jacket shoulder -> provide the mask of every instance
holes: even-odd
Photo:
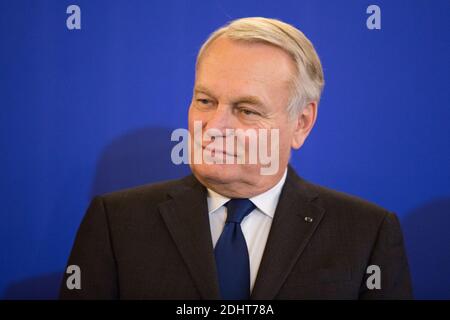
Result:
[[[327,215],[337,215],[337,218],[347,218],[356,222],[359,221],[363,221],[366,223],[371,223],[379,224],[388,216],[394,215],[388,210],[375,203],[354,195],[336,190],[334,189],[306,181],[302,179],[302,182],[307,189],[312,190],[312,193],[316,195],[314,203],[322,207],[327,211]]]
[[[115,206],[120,205],[147,204],[150,203],[157,204],[168,200],[168,195],[171,190],[188,185],[192,179],[189,175],[183,178],[163,181],[159,182],[146,184],[99,195],[97,197],[102,199],[107,204]]]

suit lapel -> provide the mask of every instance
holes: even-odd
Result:
[[[259,269],[256,281],[252,292],[251,299],[274,299],[279,290],[288,276],[293,266],[297,262],[303,251],[320,222],[324,214],[324,209],[311,203],[312,200],[316,197],[314,193],[306,187],[304,183],[295,173],[291,167],[289,167],[287,178],[280,197],[263,256]]]
[[[183,180],[184,183],[175,187],[169,194],[173,198],[159,206],[160,212],[179,251],[188,268],[195,283],[203,299],[219,299],[220,297],[210,228],[207,205],[206,190],[192,175]]]
[[[251,297],[251,299],[274,299],[285,281],[294,265],[299,259],[302,253],[323,217],[325,210],[321,207],[311,203],[316,196],[295,173],[291,167],[289,167],[286,181],[281,194]],[[183,180],[182,184],[175,186],[169,193],[171,199],[161,204],[159,208],[164,221],[203,299],[220,299],[220,295],[208,214],[206,190],[192,175]],[[312,219],[310,223],[305,218]]]

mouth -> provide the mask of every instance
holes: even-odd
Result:
[[[237,158],[237,155],[229,153],[227,151],[219,149],[212,148],[208,146],[203,146],[202,144],[202,148],[205,152],[205,150],[209,152],[214,156],[222,154],[223,156],[227,156]]]

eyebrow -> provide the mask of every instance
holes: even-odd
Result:
[[[202,86],[196,86],[194,90],[196,94],[197,93],[204,93],[208,95],[213,96],[213,94],[206,88]]]
[[[232,103],[235,104],[242,103],[246,103],[260,107],[265,111],[267,110],[267,106],[263,103],[259,97],[251,95],[247,95],[245,96],[239,97]],[[194,90],[196,94],[197,93],[203,93],[208,95],[212,97],[214,97],[214,96],[210,90],[203,86],[196,86]]]

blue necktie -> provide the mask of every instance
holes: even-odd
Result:
[[[250,293],[250,275],[249,258],[247,246],[240,224],[243,219],[256,207],[249,199],[232,199],[226,204],[227,210],[227,220],[221,235],[217,242],[215,249],[215,257],[219,280],[219,285],[222,299],[230,300],[244,300],[249,299]]]

